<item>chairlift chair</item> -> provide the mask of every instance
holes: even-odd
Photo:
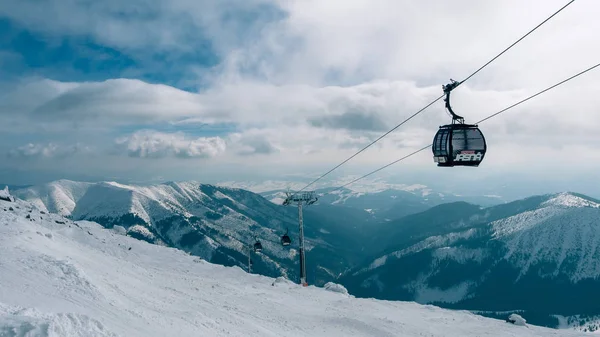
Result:
[[[257,252],[261,252],[262,250],[262,245],[260,241],[259,240],[255,240],[257,241],[254,244],[254,251]]]
[[[286,228],[286,232],[281,238],[281,242],[282,246],[289,246],[291,243],[291,239],[288,234],[288,230]]]

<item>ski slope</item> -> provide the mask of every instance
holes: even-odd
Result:
[[[0,336],[126,336],[130,337],[167,336],[277,336],[547,336],[583,336],[588,334],[567,330],[555,330],[532,326],[519,326],[463,312],[405,302],[395,302],[352,298],[334,286],[324,289],[310,286],[305,288],[284,281],[246,273],[238,267],[229,268],[211,264],[178,250],[136,240],[87,221],[72,222],[59,215],[39,212],[32,203],[19,200],[13,203],[0,200]]]

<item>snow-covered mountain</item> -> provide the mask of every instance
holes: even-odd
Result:
[[[484,208],[462,202],[437,206],[425,212],[409,216],[388,224],[382,235],[374,239],[387,248],[384,253],[345,274],[340,281],[354,294],[358,296],[392,299],[413,300],[422,303],[433,303],[452,308],[498,312],[509,310],[524,310],[535,323],[558,327],[560,323],[554,315],[568,316],[581,315],[587,316],[600,314],[600,215],[600,201],[576,193],[561,193],[534,197],[488,208]]]
[[[201,184],[194,182],[171,182],[148,186],[127,185],[114,182],[89,183],[61,180],[14,191],[14,195],[30,202],[43,211],[61,214],[76,220],[88,220],[97,222],[108,228],[117,226],[130,235],[154,243],[179,248],[212,262],[227,265],[246,266],[248,245],[259,239],[263,246],[263,251],[253,257],[254,269],[262,274],[274,276],[285,275],[296,278],[298,266],[296,245],[297,239],[297,212],[294,208],[274,204],[257,194],[241,189]],[[350,249],[358,237],[350,234],[353,230],[340,225],[346,213],[352,214],[353,221],[360,222],[362,227],[368,225],[370,214],[365,211],[337,208],[333,218],[323,216],[309,209],[305,211],[307,259],[312,259],[308,271],[309,282],[326,282],[345,270],[360,254]],[[291,247],[281,247],[279,238],[288,229],[294,241]]]
[[[42,185],[18,189],[12,193],[18,197],[29,201],[45,211],[68,216],[72,214],[75,208],[76,204],[93,184],[85,182],[78,182],[67,180],[61,180]]]
[[[507,202],[502,197],[494,195],[476,196],[467,196],[450,193],[436,192],[424,185],[418,184],[409,185],[395,184],[383,184],[378,184],[338,189],[333,187],[316,189],[316,192],[319,196],[319,204],[341,205],[367,211],[382,221],[394,220],[407,215],[418,213],[434,206],[450,202],[463,201],[474,203],[483,206],[491,206]],[[263,191],[259,190],[259,194],[277,204],[281,204],[285,198],[287,190],[283,189]]]
[[[98,224],[86,221],[73,221],[56,214],[48,214],[31,203],[20,200],[14,202],[0,201],[0,246],[2,250],[0,261],[0,336],[39,337],[69,337],[236,336],[473,336],[582,336],[587,335],[573,330],[556,330],[529,325],[519,326],[461,311],[455,311],[405,302],[392,302],[355,298],[345,293],[343,288],[330,283],[326,288],[302,287],[285,280],[249,274],[237,267],[225,267],[209,263],[180,250],[147,243],[124,235],[120,230],[105,228]]]

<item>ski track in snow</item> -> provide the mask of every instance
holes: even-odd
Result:
[[[20,200],[12,203],[0,201],[0,246],[2,250],[0,261],[0,336],[38,336],[45,337],[68,336],[145,336],[291,336],[577,336],[586,335],[574,331],[556,330],[534,326],[522,327],[460,311],[454,311],[408,302],[396,302],[354,298],[341,293],[311,286],[305,288],[292,283],[247,273],[239,268],[213,265],[176,249],[150,244],[122,235],[89,221],[73,222],[54,214],[42,214],[31,204]],[[24,218],[29,213],[34,221]]]

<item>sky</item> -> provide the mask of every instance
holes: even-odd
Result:
[[[102,180],[143,183],[190,180],[206,182],[287,179],[309,180],[329,170],[442,94],[441,86],[452,78],[460,81],[568,2],[563,0],[525,2],[514,0],[473,1],[345,0],[247,0],[243,1],[167,0],[94,1],[88,0],[7,0],[0,3],[0,183],[35,184],[57,179]],[[505,188],[527,192],[571,190],[600,196],[597,171],[600,166],[599,68],[479,125],[489,145],[485,160],[478,168],[437,168],[429,149],[380,172],[378,178],[458,189],[493,190]],[[454,91],[453,108],[471,124],[599,62],[600,3],[595,0],[578,0]],[[441,100],[331,174],[333,178],[367,173],[431,143],[438,126],[451,122]]]

